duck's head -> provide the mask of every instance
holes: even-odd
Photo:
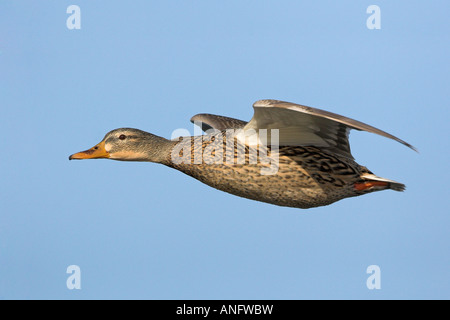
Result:
[[[148,161],[157,162],[161,148],[168,140],[138,129],[128,128],[119,128],[111,131],[107,133],[101,142],[88,150],[76,153],[70,156],[68,160],[95,159],[104,158],[116,160],[129,161]]]

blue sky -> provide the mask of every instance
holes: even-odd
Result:
[[[165,1],[5,1],[0,1],[0,126],[2,130],[0,172],[0,299],[450,299],[449,186],[449,179],[450,29],[448,23],[449,1]],[[236,197],[211,188],[183,174],[157,164],[120,162],[104,160],[68,161],[69,154],[89,148],[101,140],[106,132],[119,127],[133,127],[167,137],[178,127],[194,131],[188,119],[196,113],[213,113],[249,120],[253,115],[252,102],[268,98],[284,100],[329,110],[373,125],[404,139],[418,148],[419,154],[389,139],[357,131],[351,134],[352,151],[357,161],[378,175],[405,183],[408,189],[403,193],[387,191],[341,201],[329,206],[306,210],[279,207]],[[69,30],[66,26],[67,6],[74,4],[81,8],[81,30]],[[381,30],[368,30],[366,7],[374,4],[381,8]],[[68,290],[66,267],[77,264],[81,271],[81,290]],[[381,290],[368,290],[366,268],[377,264],[381,271]]]

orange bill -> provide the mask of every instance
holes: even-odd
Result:
[[[105,146],[105,142],[103,141],[101,142],[95,146],[85,151],[79,152],[74,154],[69,157],[69,160],[77,159],[92,159],[105,158],[109,158],[110,154],[106,151]]]

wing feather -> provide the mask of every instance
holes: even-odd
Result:
[[[362,122],[327,111],[310,107],[282,101],[274,100],[260,100],[254,103],[254,115],[250,122],[245,125],[244,130],[251,129],[279,129],[279,145],[311,145],[328,149],[333,152],[347,157],[352,158],[348,137],[351,129],[361,130],[373,133],[395,140],[416,151],[415,147],[408,143],[386,132]]]
[[[210,129],[224,130],[229,129],[240,129],[244,127],[248,122],[237,119],[223,116],[209,114],[198,114],[193,116],[190,121],[195,124],[197,124],[201,127],[204,132]]]

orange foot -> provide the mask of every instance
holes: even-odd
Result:
[[[363,191],[371,188],[377,186],[383,187],[387,187],[389,185],[388,182],[376,181],[365,181],[367,182],[359,183],[355,183],[354,185],[355,189],[359,191]]]

